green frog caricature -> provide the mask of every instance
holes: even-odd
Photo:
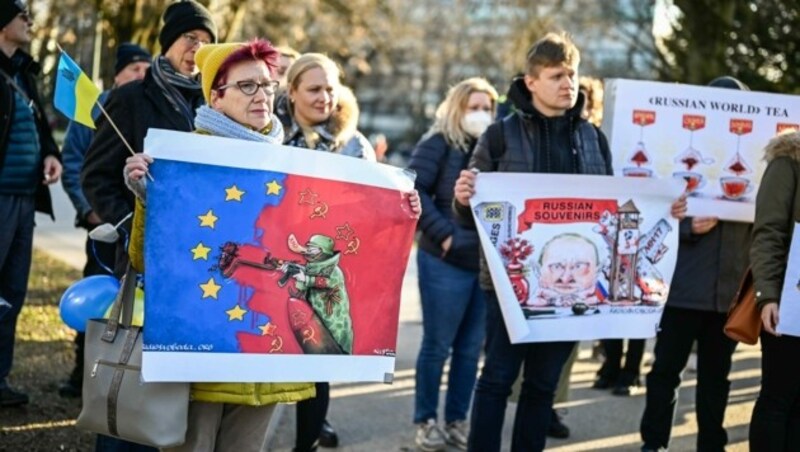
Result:
[[[353,332],[348,293],[345,284],[344,275],[339,266],[341,256],[340,252],[334,250],[334,240],[330,237],[320,234],[312,235],[305,245],[301,245],[292,233],[288,238],[288,245],[290,250],[303,256],[306,261],[304,265],[297,266],[291,277],[295,279],[295,287],[304,296],[342,350],[343,353],[352,354],[353,348]],[[285,266],[280,269],[285,272],[289,271],[289,267]]]

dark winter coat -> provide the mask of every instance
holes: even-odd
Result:
[[[420,141],[412,152],[409,168],[416,172],[415,187],[418,191],[422,205],[422,213],[418,225],[420,231],[419,248],[435,256],[442,256],[444,261],[461,268],[477,271],[479,267],[479,241],[477,233],[474,228],[467,228],[458,222],[452,209],[455,182],[461,170],[466,168],[472,153],[464,151],[447,143],[442,133],[436,133]],[[452,236],[451,246],[446,254],[442,249],[441,244],[448,236]]]
[[[605,135],[596,127],[580,117],[584,101],[583,95],[579,93],[577,103],[561,117],[545,117],[533,107],[530,94],[522,79],[516,79],[508,96],[513,103],[515,111],[504,119],[491,125],[479,140],[468,166],[484,172],[555,173],[601,175],[613,175],[610,150]],[[492,290],[493,286],[485,258],[481,252],[480,267],[480,286],[486,290]],[[488,143],[490,134],[498,133],[497,129],[502,130],[504,150],[493,156]],[[471,208],[454,202],[453,206],[460,220],[474,227]]]
[[[757,196],[752,245],[750,251],[750,256],[757,301],[760,307],[767,303],[780,301],[795,223],[800,221],[800,131],[775,137],[765,149],[765,155],[768,165],[763,175]]]
[[[721,221],[711,230],[705,234],[698,235],[691,232],[691,217],[680,221],[680,242],[676,266],[671,285],[667,305],[672,307],[722,313],[727,313],[738,288],[741,279],[749,264],[749,256],[752,228],[752,224],[748,223]]]
[[[116,224],[135,209],[135,196],[124,183],[123,170],[127,157],[132,155],[104,115],[96,122],[97,130],[86,154],[81,174],[81,184],[84,194],[92,209],[103,221]],[[131,82],[112,91],[104,107],[136,154],[142,152],[144,139],[149,128],[156,128],[180,131],[193,131],[193,117],[191,122],[172,106],[153,78],[150,69],[143,80]],[[115,264],[115,272],[119,277],[124,273],[128,260],[125,244],[126,233],[122,233],[117,245],[117,256]],[[191,97],[188,102],[193,105],[202,97],[201,90],[184,95]],[[130,219],[122,225],[124,231],[131,231],[131,223]]]
[[[36,78],[40,71],[40,66],[30,55],[18,49],[11,59],[0,51],[0,70],[13,79],[19,73],[22,79],[21,87],[36,106],[35,119],[39,137],[41,159],[40,163],[41,168],[38,174],[44,174],[43,162],[45,157],[50,156],[60,159],[60,154],[51,132],[36,85]],[[7,150],[12,118],[14,117],[15,91],[4,76],[0,75],[0,169],[5,162],[5,155]],[[48,186],[40,183],[37,187],[35,202],[36,210],[48,214],[54,219],[51,198]]]

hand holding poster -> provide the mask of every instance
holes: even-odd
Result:
[[[602,176],[549,175],[542,174],[484,173],[477,176],[476,193],[471,200],[473,215],[512,343],[597,339],[602,338],[645,338],[654,336],[667,295],[677,256],[677,221],[670,217],[670,206],[680,196],[682,189],[680,182],[669,180],[611,178]]]
[[[725,220],[753,222],[755,197],[765,167],[762,151],[769,140],[781,131],[800,129],[800,96],[795,96],[657,82],[611,79],[605,85],[603,130],[608,137],[613,157],[615,174],[630,177],[674,178],[683,181],[691,195],[689,199],[689,216],[713,216]]]
[[[779,310],[779,320],[776,331],[781,334],[785,334],[793,336],[800,337],[800,234],[800,223],[796,223],[793,230],[792,241],[789,253],[788,258],[783,288]]]
[[[328,153],[222,138],[150,129],[144,147],[155,159],[150,168],[155,180],[148,183],[145,247],[145,319],[143,375],[147,381],[233,382],[312,381],[390,381],[393,375],[401,284],[416,226],[407,197],[414,183],[400,169]]]

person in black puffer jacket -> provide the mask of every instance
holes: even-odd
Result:
[[[494,115],[498,96],[496,90],[483,78],[470,78],[454,86],[437,109],[435,122],[413,151],[409,167],[417,173],[415,185],[420,194],[423,210],[418,226],[421,233],[418,254],[419,282],[423,319],[423,339],[416,366],[416,389],[414,421],[417,425],[416,444],[423,450],[444,450],[447,442],[466,450],[467,437],[466,418],[477,373],[478,360],[485,331],[485,301],[478,282],[479,268],[479,242],[476,230],[465,228],[456,221],[452,208],[454,184],[461,170],[466,169],[477,139],[490,124]],[[453,348],[444,417],[444,431],[438,424],[437,406],[439,399],[439,389],[445,361]]]

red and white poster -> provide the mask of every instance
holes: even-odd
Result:
[[[654,336],[668,292],[677,257],[678,223],[670,214],[671,205],[681,194],[684,185],[672,179],[626,178],[589,176],[501,173],[482,173],[477,176],[476,194],[471,200],[473,214],[510,338],[513,343],[618,338],[646,338]]]
[[[657,82],[611,79],[605,82],[603,130],[608,137],[613,157],[615,175],[628,177],[673,178],[682,181],[690,194],[689,216],[712,216],[732,221],[753,222],[755,197],[764,170],[763,149],[770,139],[783,131],[800,129],[800,96],[765,93],[710,87]]]

